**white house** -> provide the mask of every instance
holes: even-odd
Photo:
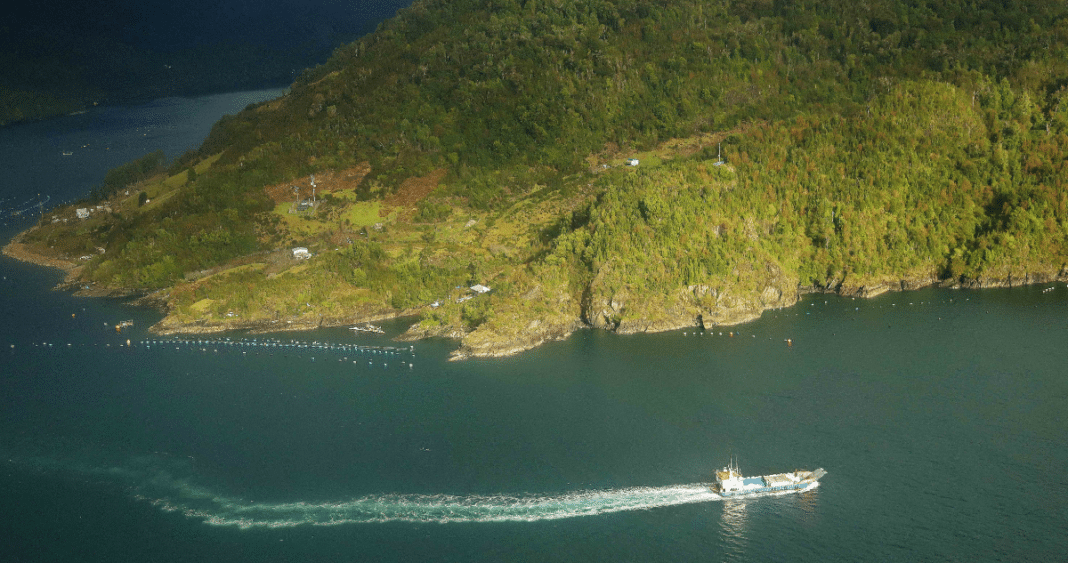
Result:
[[[307,259],[311,257],[309,250],[305,247],[294,247],[292,250],[294,260],[295,259]]]
[[[478,294],[483,294],[491,291],[491,288],[485,286],[480,284],[475,285],[470,287],[470,290]]]
[[[626,161],[627,166],[638,166],[639,164],[639,160],[637,159],[631,158]]]
[[[87,219],[90,214],[89,208],[76,208],[76,214],[79,219]]]

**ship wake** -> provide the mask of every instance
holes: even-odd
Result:
[[[154,458],[140,458],[117,466],[90,466],[37,459],[11,463],[31,467],[38,472],[57,473],[104,485],[120,486],[130,497],[151,504],[166,512],[178,513],[214,526],[231,526],[244,529],[307,526],[330,526],[395,522],[424,523],[533,522],[600,515],[722,500],[707,484],[699,483],[658,487],[639,487],[568,492],[556,494],[476,494],[472,495],[376,494],[326,501],[263,502],[223,494],[184,475],[192,474],[184,463]]]
[[[246,528],[338,525],[395,522],[428,523],[530,522],[597,515],[719,500],[706,486],[695,484],[654,488],[640,487],[623,489],[583,491],[556,495],[431,495],[397,494],[370,495],[336,502],[255,503],[218,496],[212,496],[194,500],[187,498],[164,498],[151,501],[163,510],[179,512],[212,525]]]

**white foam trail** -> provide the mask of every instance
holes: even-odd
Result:
[[[188,474],[188,465],[180,461],[163,460],[150,456],[135,459],[128,465],[120,467],[93,467],[41,459],[23,460],[39,470],[69,472],[122,485],[136,499],[150,503],[167,512],[176,512],[211,525],[250,528],[276,528],[308,525],[325,526],[395,522],[424,523],[531,522],[598,515],[724,500],[703,483],[667,486],[581,491],[549,495],[522,494],[516,495],[453,495],[379,494],[329,502],[260,502],[230,497],[181,477],[175,477],[174,472]]]
[[[258,503],[208,495],[195,500],[185,495],[179,498],[162,498],[151,501],[163,510],[179,512],[212,525],[235,526],[242,528],[269,527],[289,527],[303,525],[332,525],[395,522],[434,523],[477,522],[529,522],[588,516],[720,500],[706,485],[694,484],[655,488],[641,487],[622,489],[584,491],[554,495],[430,495],[396,494],[373,495],[337,502]]]

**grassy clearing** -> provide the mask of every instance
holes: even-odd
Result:
[[[385,221],[390,217],[384,218],[379,215],[382,209],[381,202],[375,201],[369,202],[357,202],[352,204],[342,215],[342,219],[354,228],[369,227]]]
[[[209,298],[205,298],[194,303],[189,307],[189,311],[194,314],[202,315],[209,312],[215,302],[215,300]]]

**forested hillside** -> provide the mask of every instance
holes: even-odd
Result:
[[[323,249],[303,275],[332,290],[315,298],[336,317],[344,316],[339,300],[376,304],[376,313],[420,310],[458,283],[494,280],[493,294],[424,310],[418,333],[465,335],[465,353],[495,353],[513,343],[516,349],[568,332],[579,322],[621,330],[654,330],[679,326],[736,322],[795,300],[799,285],[872,293],[902,281],[992,284],[1013,278],[1063,275],[1068,256],[1068,192],[1064,184],[1068,139],[1068,10],[1062,2],[713,1],[429,0],[402,11],[370,36],[337,50],[328,63],[304,73],[287,96],[220,121],[202,147],[173,163],[164,200],[97,226],[91,236],[108,251],[91,262],[85,276],[102,284],[161,287],[254,251],[303,242]],[[300,230],[272,209],[268,187],[346,169],[360,171],[357,181],[328,195],[334,214],[307,219],[333,226]],[[222,311],[239,308],[229,295],[244,294],[244,315],[302,315],[254,293],[278,281],[245,268],[239,284],[223,275],[181,285],[171,306],[193,320],[192,304],[208,299]],[[373,204],[384,230],[353,214]],[[434,177],[430,190],[419,192],[411,181]],[[638,168],[620,166],[630,156],[641,156]]]

